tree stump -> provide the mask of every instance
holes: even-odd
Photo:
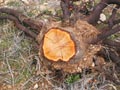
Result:
[[[78,20],[75,24],[74,26],[62,26],[61,22],[52,22],[44,27],[42,29],[40,33],[37,38],[38,41],[40,45],[39,50],[39,54],[41,61],[42,59],[44,63],[47,64],[48,67],[52,67],[53,69],[62,70],[66,72],[73,73],[77,72],[81,72],[83,68],[89,68],[93,66],[93,59],[96,53],[101,49],[101,45],[93,45],[89,43],[91,43],[93,39],[95,39],[100,32],[93,26],[84,21]]]
[[[55,61],[60,61],[58,60],[65,61],[66,61],[66,62],[70,60],[70,58],[72,58],[75,54],[75,44],[71,37],[70,37],[69,33],[66,32],[62,30],[56,28],[52,28],[54,29],[51,29],[45,34],[43,42],[43,50],[44,56],[50,60]]]

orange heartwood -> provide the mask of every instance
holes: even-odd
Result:
[[[43,44],[43,48],[44,56],[50,60],[55,61],[59,61],[59,60],[63,61],[67,61],[66,62],[70,60],[70,58],[72,58],[75,54],[75,44],[71,37],[70,38],[70,34],[67,32],[63,30],[54,28],[55,29],[50,29],[45,35]]]

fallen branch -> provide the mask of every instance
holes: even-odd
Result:
[[[120,66],[120,56],[114,51],[110,49],[107,49],[107,50],[104,48],[102,49],[98,52],[98,56],[99,55],[105,58],[105,60],[108,60],[109,62],[109,59],[113,61],[119,68]]]
[[[104,39],[102,43],[106,45],[108,45],[108,47],[116,48],[114,49],[119,52],[120,52],[120,42],[112,41],[114,40],[105,39],[105,41]]]
[[[8,16],[0,16],[0,20],[8,19],[12,21],[14,21],[16,27],[19,29],[23,31],[27,34],[31,36],[31,37],[35,39],[37,35],[36,34],[32,32],[27,28],[21,24],[20,23],[17,18],[14,17],[10,15],[6,15]]]
[[[120,25],[110,30],[105,29],[108,31],[104,32],[104,31],[99,34],[97,38],[92,41],[92,43],[96,43],[105,39],[113,34],[118,33],[116,32],[120,31]]]
[[[95,24],[96,24],[100,17],[100,15],[102,12],[102,10],[110,4],[115,4],[119,6],[120,4],[120,0],[101,0],[100,3],[97,4],[95,8],[94,6],[94,9],[91,13],[86,19],[87,22],[94,25]]]
[[[0,8],[0,12],[3,13],[7,13],[5,14],[11,15],[17,18],[19,22],[27,25],[31,27],[29,28],[36,29],[39,33],[42,27],[43,23],[38,21],[33,20],[22,14],[20,14],[22,13],[17,11],[19,10],[16,10],[8,8]]]
[[[114,25],[113,21],[115,20],[115,16],[117,12],[117,11],[120,6],[116,6],[112,11],[112,14],[108,20],[109,28],[112,28]]]

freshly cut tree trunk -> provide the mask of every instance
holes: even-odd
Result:
[[[75,54],[75,44],[73,40],[71,38],[69,34],[68,32],[67,34],[67,32],[57,28],[53,28],[55,29],[51,29],[45,34],[44,39],[43,46],[43,50],[45,57],[53,61],[60,61],[58,60],[66,61],[66,62],[70,60],[70,58],[74,56]]]
[[[38,41],[40,45],[39,50],[39,55],[41,59],[42,60],[43,60],[45,64],[48,64],[48,66],[52,66],[55,69],[62,69],[62,70],[70,73],[81,72],[82,69],[85,68],[89,68],[93,66],[93,59],[96,53],[101,49],[101,45],[94,45],[90,44],[93,40],[97,38],[97,36],[99,33],[99,31],[93,26],[84,21],[78,20],[75,24],[74,26],[62,26],[61,22],[52,22],[44,27],[43,28],[37,38]]]

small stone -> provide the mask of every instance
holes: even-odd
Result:
[[[92,63],[92,67],[96,66],[95,65],[95,63]]]
[[[78,69],[81,73],[82,71],[82,70],[79,66]]]
[[[102,21],[106,21],[106,17],[105,14],[101,13],[103,14],[100,14],[100,20]]]
[[[37,89],[38,88],[38,84],[37,83],[34,85],[34,89]]]

